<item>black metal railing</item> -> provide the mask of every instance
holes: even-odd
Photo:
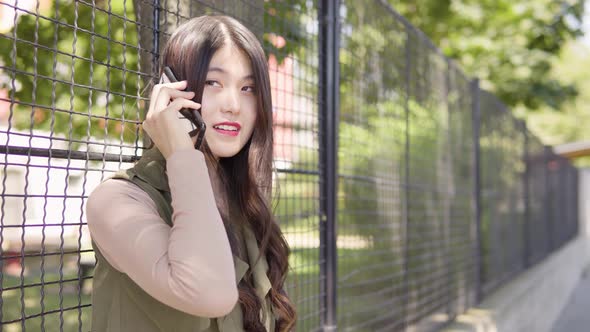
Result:
[[[577,235],[577,171],[568,161],[553,154],[493,95],[479,88],[479,80],[470,78],[384,0],[360,1],[296,0],[292,1],[232,0],[221,1],[157,0],[111,1],[49,1],[0,3],[0,22],[9,22],[0,35],[0,141],[2,197],[0,224],[0,331],[89,331],[91,314],[90,295],[94,258],[85,219],[85,203],[90,192],[116,170],[132,166],[148,142],[139,125],[145,116],[150,84],[157,79],[160,49],[176,26],[195,16],[212,13],[228,14],[242,21],[259,37],[268,56],[274,105],[276,189],[275,213],[292,248],[288,290],[298,310],[297,331],[366,331],[435,330],[521,272],[540,261]]]

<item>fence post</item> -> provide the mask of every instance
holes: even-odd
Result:
[[[450,317],[455,317],[457,313],[453,309],[453,296],[451,284],[453,286],[453,263],[451,249],[452,245],[451,234],[453,215],[453,204],[452,199],[449,199],[450,195],[448,189],[450,185],[447,183],[447,192],[445,193],[444,230],[443,234],[445,253],[444,252],[445,259],[444,261],[447,286],[445,291],[446,303],[447,301],[445,312]],[[454,178],[453,174],[455,166],[453,158],[453,152],[451,147],[452,137],[452,109],[449,98],[451,87],[451,72],[452,68],[450,59],[446,59],[445,63],[444,100],[446,108],[446,113],[447,120],[445,153],[448,154],[449,161],[447,162],[445,174],[447,181]]]
[[[320,161],[320,189],[321,193],[320,206],[320,286],[321,327],[324,332],[337,331],[337,304],[336,300],[337,280],[336,227],[337,160],[337,142],[339,111],[339,23],[338,16],[339,0],[322,0],[319,7],[318,16],[320,31],[318,38],[319,46],[319,72],[320,76],[319,95],[320,113],[319,111],[320,135],[319,155]]]
[[[578,169],[570,165],[569,168],[572,173],[572,177],[571,187],[566,188],[573,193],[573,197],[571,205],[573,208],[573,221],[574,225],[573,234],[571,234],[570,239],[579,234],[580,232],[580,209],[579,205],[580,193],[579,195],[580,187],[580,183],[579,181],[580,177]]]
[[[570,220],[568,209],[566,208],[567,196],[567,190],[568,176],[564,157],[558,157],[556,161],[558,175],[557,180],[557,190],[558,194],[556,195],[557,203],[557,214],[555,220],[560,220],[559,225],[555,225],[553,231],[557,234],[553,249],[561,247],[566,241],[569,228]]]
[[[521,121],[522,131],[524,136],[523,159],[525,168],[523,176],[523,193],[524,205],[523,236],[524,249],[523,250],[523,266],[526,270],[530,265],[530,231],[531,233],[530,220],[531,216],[530,209],[530,194],[529,190],[530,186],[530,163],[529,144],[528,129],[525,121]]]
[[[545,257],[551,253],[553,249],[553,242],[552,211],[552,207],[551,178],[551,162],[552,164],[551,152],[552,150],[550,146],[544,146],[543,162],[544,162],[544,206],[544,222],[547,236],[545,246],[546,251],[544,257]]]
[[[159,83],[156,81],[159,70],[159,48],[160,30],[159,26],[160,16],[160,9],[161,9],[159,0],[153,0],[153,9],[152,16],[153,20],[152,24],[153,24],[152,46],[153,50],[152,55],[152,81],[154,84]],[[152,141],[147,132],[143,131],[143,147],[148,147],[152,145]],[[147,113],[148,107],[144,107],[144,120]]]
[[[403,331],[408,331],[408,325],[409,291],[409,225],[409,198],[410,194],[409,187],[409,173],[410,139],[409,128],[410,108],[411,83],[412,47],[411,30],[406,30],[405,55],[405,89],[406,91],[404,104],[405,138],[403,165],[399,165],[403,168],[403,200],[401,200],[402,227],[403,245],[403,282],[402,286],[403,292],[402,316],[403,322]]]
[[[475,304],[479,303],[482,298],[482,283],[483,265],[482,254],[481,231],[481,190],[480,157],[480,126],[481,122],[479,89],[479,79],[476,78],[471,81],[472,109],[473,144],[473,157],[472,170],[474,178],[473,185],[473,191],[472,208],[475,214],[475,226],[471,235],[474,240],[475,252],[474,262],[476,266],[475,271]]]
[[[160,0],[153,0],[153,42],[152,65],[152,72],[154,77],[156,77],[158,72],[159,72],[158,68],[159,58],[159,28],[160,6]]]

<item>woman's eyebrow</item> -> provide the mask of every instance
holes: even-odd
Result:
[[[217,67],[209,67],[208,72],[218,72],[222,74],[227,74],[227,70],[226,72],[223,68]],[[250,74],[243,77],[242,80],[246,80],[249,79],[254,80],[254,75],[252,74]]]

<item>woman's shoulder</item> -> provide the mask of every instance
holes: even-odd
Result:
[[[132,182],[125,179],[117,178],[110,178],[100,183],[91,193],[88,198],[88,205],[113,208],[126,205],[122,207],[129,207],[129,205],[141,205],[151,208],[153,204],[148,194]]]
[[[119,178],[108,178],[95,187],[90,196],[97,197],[95,196],[123,195],[134,192],[138,187],[131,182],[125,179]]]

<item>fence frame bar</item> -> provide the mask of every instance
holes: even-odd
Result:
[[[552,213],[552,196],[551,189],[552,185],[551,176],[551,172],[550,167],[552,159],[552,154],[551,156],[552,148],[549,146],[545,145],[543,154],[544,164],[544,198],[543,196],[544,204],[544,211],[543,220],[546,231],[547,236],[545,246],[545,253],[542,257],[546,257],[554,250],[554,237],[552,223],[553,216]]]
[[[408,320],[407,315],[409,304],[409,250],[408,237],[410,224],[409,223],[410,169],[409,159],[410,157],[410,135],[409,131],[410,125],[410,109],[409,109],[411,90],[411,67],[412,61],[411,52],[412,50],[411,35],[414,31],[406,27],[405,56],[405,66],[404,70],[405,82],[404,118],[405,136],[403,168],[403,194],[402,207],[403,237],[403,283],[402,287],[403,291],[403,304],[402,309],[403,331],[408,330]]]
[[[479,90],[480,92],[479,79],[476,78],[471,81],[472,111],[473,151],[473,157],[472,169],[474,178],[473,185],[473,190],[472,209],[475,215],[475,226],[471,233],[474,240],[474,264],[476,264],[474,286],[475,284],[475,304],[481,302],[483,293],[482,284],[483,265],[481,261],[483,252],[481,237],[481,196],[480,151],[480,126],[481,120]]]
[[[318,69],[319,73],[319,120],[321,129],[319,149],[320,171],[320,252],[320,309],[322,313],[320,319],[322,331],[327,332],[337,331],[337,256],[336,209],[338,170],[337,164],[338,148],[337,140],[339,111],[339,39],[340,27],[338,14],[339,0],[322,0],[319,5],[318,15],[319,29],[318,43],[319,51]]]
[[[523,176],[523,186],[524,206],[523,239],[524,246],[523,255],[523,266],[525,269],[531,266],[531,247],[530,234],[531,226],[530,222],[531,217],[530,204],[530,162],[529,141],[529,137],[526,122],[521,121],[521,126],[524,137],[523,158],[525,166],[525,170]]]

